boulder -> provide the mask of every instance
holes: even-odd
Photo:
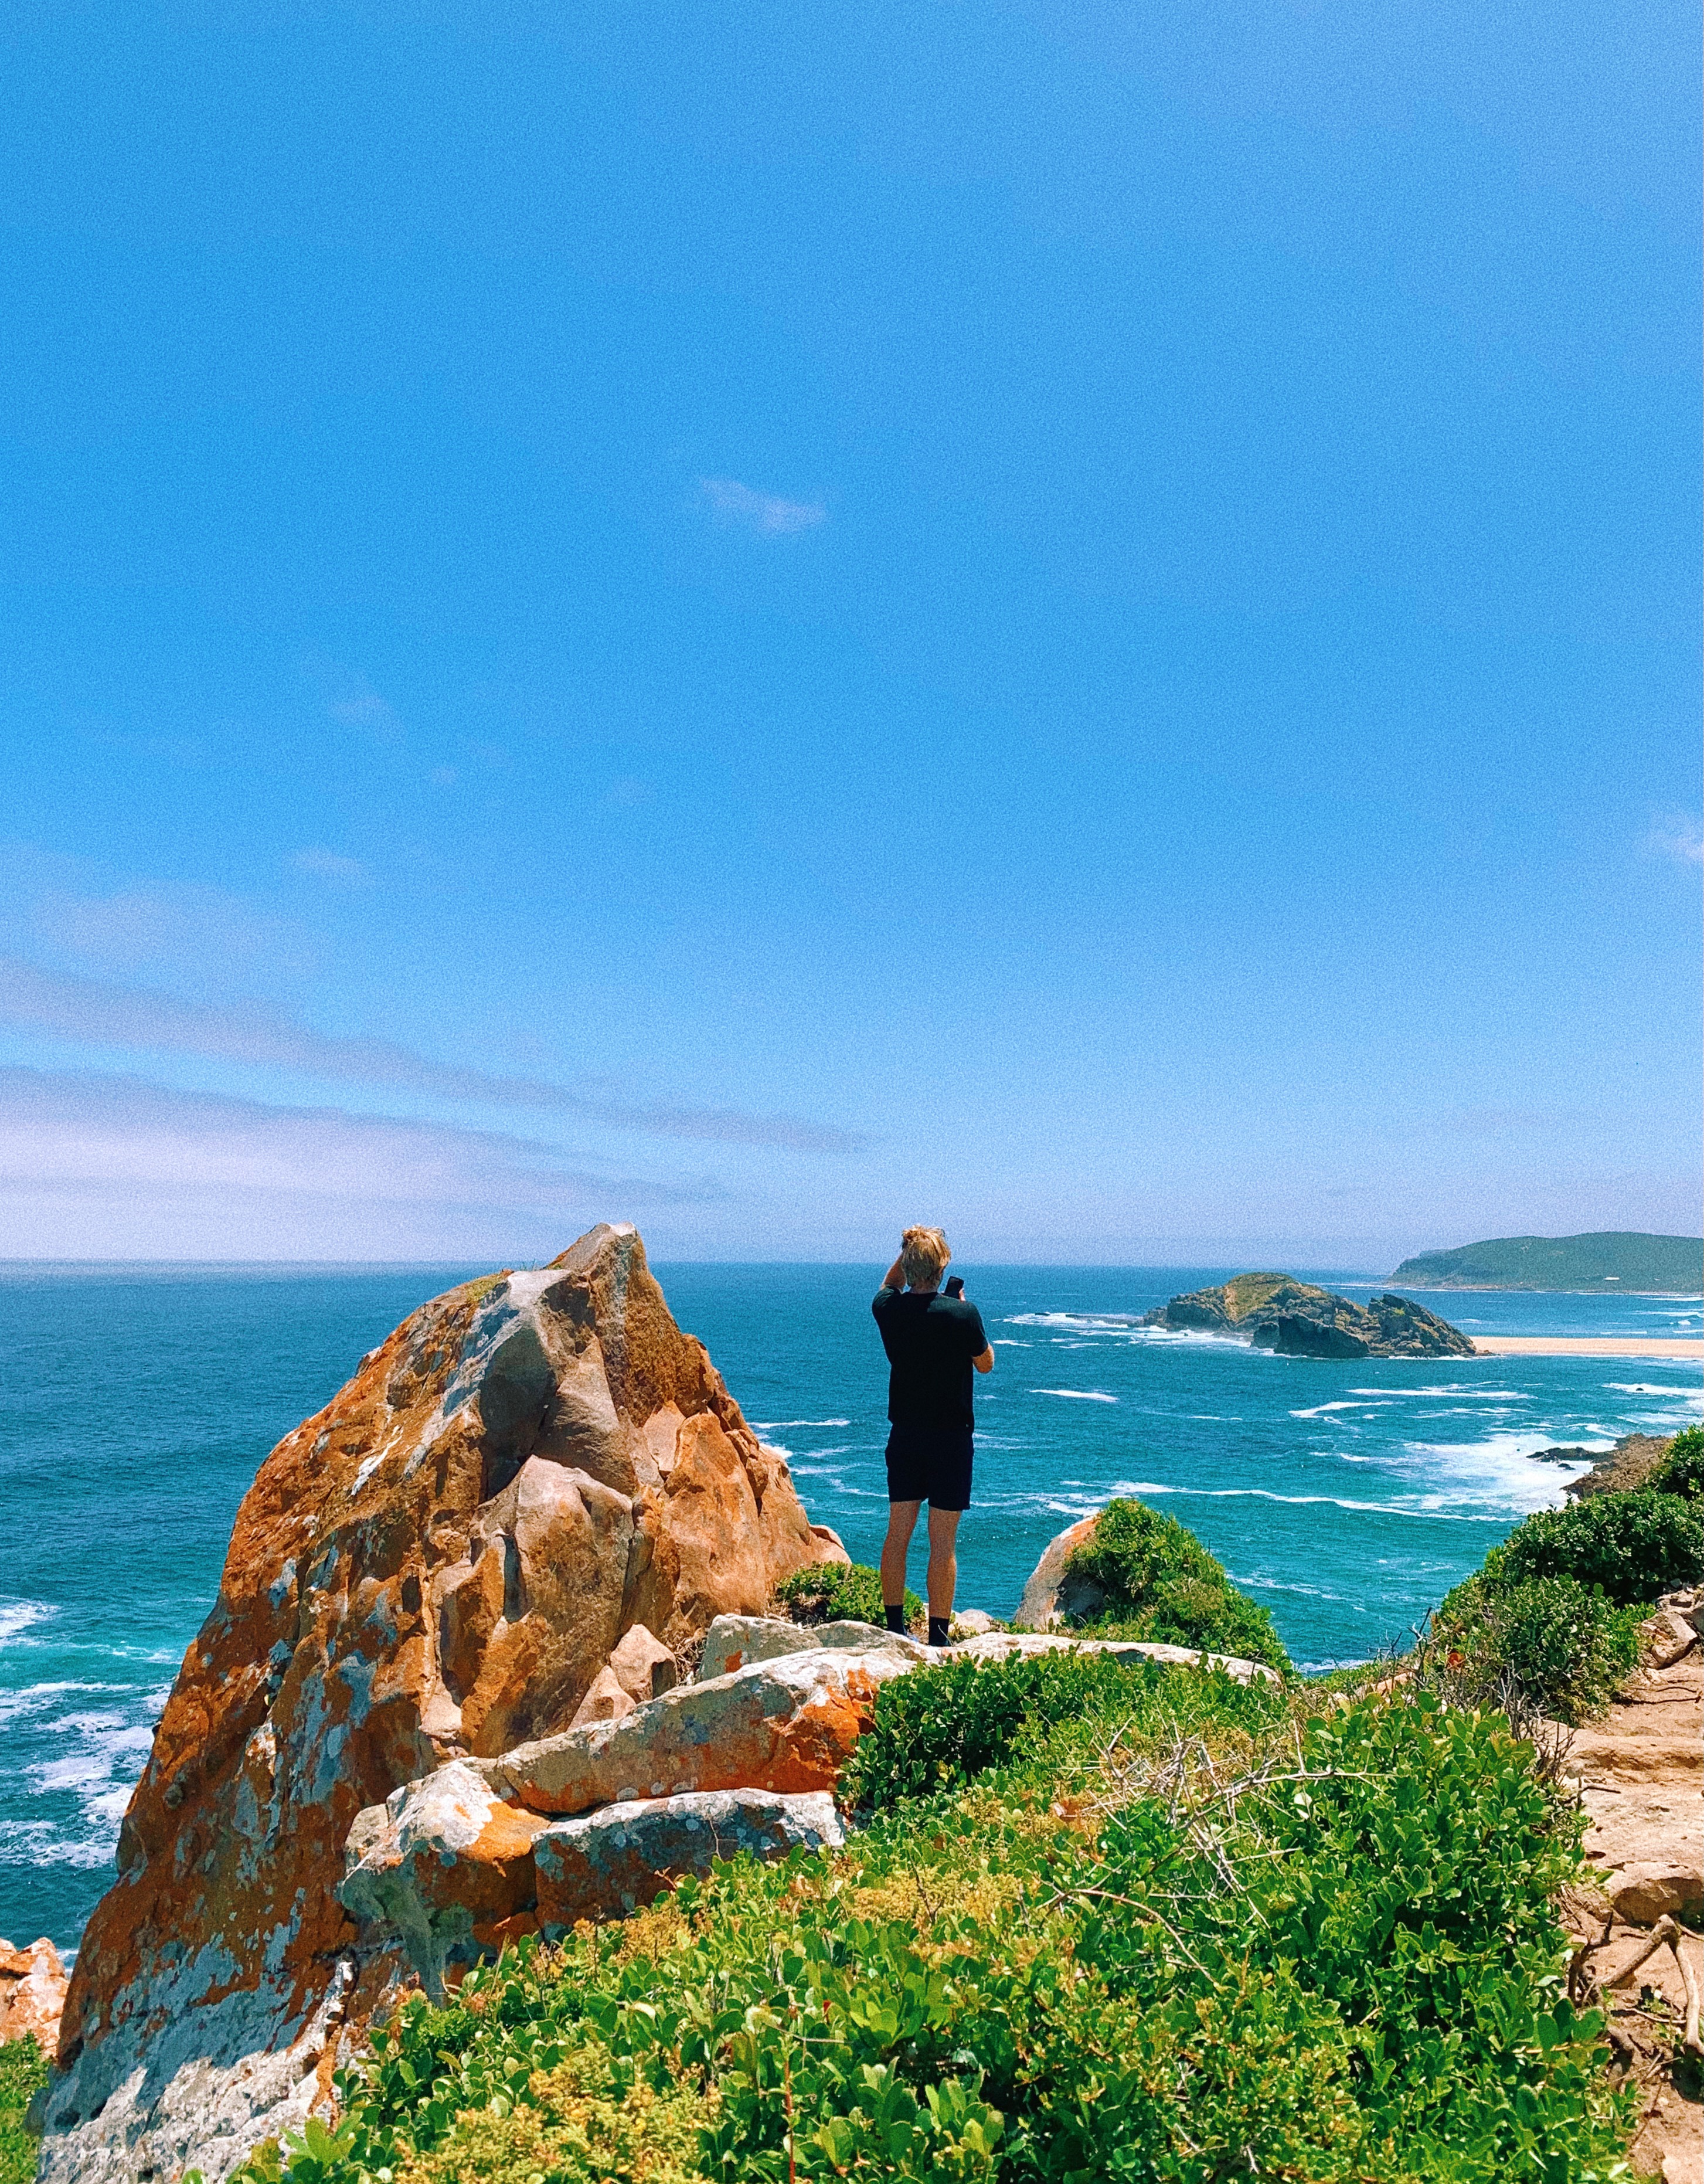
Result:
[[[1122,1663],[1151,1662],[1167,1668],[1217,1670],[1246,1685],[1257,1680],[1278,1684],[1282,1680],[1272,1668],[1237,1657],[1157,1641],[1121,1640],[1087,1640],[1062,1635],[1012,1631],[995,1631],[934,1653],[935,1660],[969,1659],[987,1662],[1063,1650],[1105,1654]]]
[[[256,2140],[298,2110],[303,2059],[361,2017],[404,1963],[399,1942],[380,1947],[337,1894],[345,1841],[358,1814],[443,1764],[565,1730],[602,1673],[643,1680],[621,1642],[640,1624],[664,1650],[693,1642],[719,1613],[759,1610],[782,1576],[837,1551],[814,1533],[778,1452],[761,1446],[699,1343],[677,1329],[631,1226],[596,1228],[548,1268],[468,1283],[426,1304],[365,1358],[349,1383],[270,1452],[238,1513],[216,1601],[182,1663],[120,1836],[118,1880],[93,1913],[70,1981],[41,2161],[45,2184],[92,2184],[201,2165],[214,2184]]]
[[[675,1656],[642,1623],[628,1629],[612,1652],[607,1667],[626,1695],[638,1704],[662,1695],[680,1680]]]
[[[816,1648],[755,1663],[730,1674],[679,1687],[620,1718],[522,1746],[498,1758],[472,1763],[494,1793],[537,1813],[567,1816],[615,1802],[671,1797],[688,1791],[754,1787],[789,1792],[829,1789],[871,1720],[878,1685],[916,1663],[891,1646],[855,1652]]]
[[[349,1867],[336,1893],[342,1904],[370,1933],[400,1941],[431,1997],[441,1998],[445,1966],[468,1958],[536,1904],[534,1845],[545,1824],[537,1816],[497,1798],[469,1765],[457,1762],[442,1767],[420,1784],[394,1793],[385,1807],[370,1808],[356,1818],[346,1853]]]
[[[1025,1587],[1013,1621],[1019,1630],[1044,1631],[1071,1617],[1091,1617],[1105,1605],[1105,1591],[1085,1577],[1067,1575],[1066,1565],[1072,1553],[1089,1539],[1098,1518],[1093,1515],[1082,1519],[1055,1536],[1045,1548]]]
[[[14,1948],[9,1942],[0,1941],[0,2044],[31,2035],[49,2056],[54,2052],[68,1986],[68,1975],[53,1942],[44,1937],[22,1948]]]
[[[616,1802],[546,1826],[537,1841],[537,1916],[542,1933],[554,1940],[578,1921],[621,1914],[649,1903],[682,1875],[704,1875],[715,1861],[747,1853],[766,1860],[782,1857],[794,1848],[838,1848],[844,1837],[833,1797],[827,1791],[788,1795],[744,1788]]]
[[[976,1609],[955,1611],[951,1622],[950,1635],[955,1641],[998,1632],[1003,1628],[999,1620],[986,1612]]]
[[[568,1726],[577,1730],[597,1722],[613,1720],[633,1711],[638,1702],[621,1685],[611,1667],[606,1665],[593,1680]]]
[[[723,1615],[716,1618],[707,1635],[697,1681],[708,1682],[755,1663],[816,1650],[866,1652],[874,1650],[891,1651],[916,1663],[931,1658],[929,1647],[910,1636],[850,1619],[808,1626],[782,1618]]]

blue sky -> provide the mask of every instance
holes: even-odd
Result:
[[[1291,1261],[1385,1271],[1402,1252],[1518,1230],[1697,1229],[1699,894],[1696,25],[1681,5],[1254,4],[560,6],[20,0],[3,31],[10,124],[0,152],[0,570],[8,641],[0,660],[0,1256],[540,1257],[601,1216],[637,1218],[659,1256],[883,1258],[903,1220],[942,1220],[963,1259]]]

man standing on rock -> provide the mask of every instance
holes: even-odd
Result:
[[[943,1295],[939,1285],[950,1254],[942,1230],[915,1226],[905,1229],[900,1250],[871,1306],[890,1366],[887,1459],[890,1518],[880,1565],[888,1629],[903,1632],[907,1553],[923,1500],[929,1502],[927,1591],[929,1644],[947,1645],[956,1578],[955,1540],[960,1518],[970,1502],[974,1423],[972,1372],[990,1373],[994,1358],[977,1309],[963,1298],[961,1283]]]

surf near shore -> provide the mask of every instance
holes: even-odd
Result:
[[[1654,1334],[1634,1336],[1559,1336],[1540,1335],[1484,1336],[1474,1338],[1476,1354],[1482,1356],[1523,1356],[1645,1358],[1681,1362],[1704,1363],[1704,1337]]]

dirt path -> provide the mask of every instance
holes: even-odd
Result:
[[[1687,1996],[1671,1948],[1657,1949],[1622,1988],[1612,1983],[1651,1941],[1653,1926],[1666,1915],[1676,1921],[1696,1983],[1704,1992],[1704,1657],[1697,1651],[1664,1672],[1649,1669],[1638,1674],[1602,1721],[1577,1733],[1566,1766],[1578,1780],[1589,1821],[1584,1852],[1603,1876],[1598,1888],[1571,1891],[1565,1908],[1575,1939],[1591,1952],[1577,1960],[1576,1990],[1584,1999],[1588,1981],[1599,1991],[1592,1998],[1611,2011],[1610,2031],[1624,2075],[1640,2086],[1644,2120],[1633,2152],[1636,2169],[1668,2184],[1704,2184],[1704,2084],[1699,2060],[1679,2053]],[[1677,1625],[1660,1616],[1653,1628],[1655,1658],[1671,1658],[1698,1611],[1678,1599],[1690,1622]]]

